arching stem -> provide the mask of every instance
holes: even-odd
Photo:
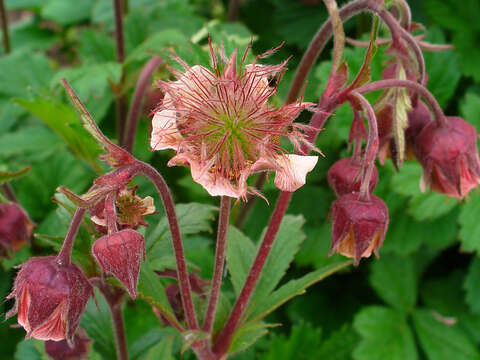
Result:
[[[59,264],[68,265],[71,263],[71,256],[76,235],[77,235],[83,217],[86,211],[85,209],[78,207],[73,216],[68,230],[61,249],[56,258]]]

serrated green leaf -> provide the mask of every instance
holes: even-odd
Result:
[[[78,54],[81,59],[83,64],[112,62],[115,61],[115,44],[113,39],[105,33],[89,28],[82,30],[79,40]]]
[[[15,101],[43,121],[63,139],[76,155],[87,162],[96,172],[102,172],[96,160],[100,152],[98,147],[93,140],[83,128],[74,111],[66,105],[61,103],[55,103],[42,98],[36,98],[35,100],[17,99]]]
[[[473,92],[468,92],[462,102],[461,107],[461,113],[463,118],[470,123],[475,126],[478,132],[480,132],[480,95]]]
[[[272,324],[268,324],[261,321],[253,321],[245,324],[238,328],[235,333],[232,339],[228,352],[230,354],[234,354],[242,351],[254,344],[259,338],[267,334],[269,328],[274,327],[278,325]]]
[[[170,305],[166,296],[164,287],[158,276],[150,266],[148,261],[144,261],[141,266],[138,283],[138,297],[160,310],[163,316],[167,318],[170,322],[178,324],[178,322]]]
[[[306,275],[298,279],[291,280],[274,291],[258,305],[250,316],[252,321],[261,319],[292,298],[296,296],[304,294],[306,289],[314,284],[352,264],[352,261],[344,261],[344,262],[333,264],[317,270]]]
[[[415,196],[420,195],[420,188],[419,183],[422,173],[422,169],[418,162],[407,162],[402,166],[401,170],[395,173],[391,178],[391,182],[390,186],[393,191],[404,196]]]
[[[453,209],[457,207],[459,203],[458,200],[439,193],[432,192],[417,195],[410,200],[408,212],[416,219],[419,221],[430,220],[435,219],[450,213]]]
[[[478,215],[480,212],[480,193],[473,193],[461,208],[459,219],[460,227],[460,231],[459,236],[462,244],[462,248],[466,251],[480,251],[480,223],[478,220]]]
[[[290,265],[299,247],[305,236],[301,229],[304,223],[303,216],[286,215],[282,220],[281,224],[269,255],[266,262],[263,270],[249,303],[247,314],[253,312],[270,295],[282,278]],[[261,237],[263,240],[264,231]]]
[[[256,247],[252,241],[239,230],[230,225],[227,236],[227,245],[226,262],[230,275],[231,281],[237,296],[240,292],[247,276],[256,254]]]
[[[413,262],[410,257],[404,257],[389,255],[383,255],[382,257],[371,264],[371,272],[369,280],[372,286],[380,297],[388,304],[401,311],[406,312],[413,308],[416,303],[417,293],[417,282],[415,270]]]
[[[167,360],[174,360],[174,357],[172,355],[173,349],[174,335],[169,335],[171,336],[166,336],[161,340],[153,347],[149,350],[147,354],[143,358],[143,360],[160,360],[158,359]],[[131,359],[134,360],[134,358]]]
[[[359,339],[358,336],[353,329],[350,324],[349,325],[345,325],[339,330],[330,335],[330,337],[324,340],[318,350],[314,350],[319,359],[340,360],[352,360],[352,353],[356,344],[357,344]]]
[[[3,158],[24,156],[31,160],[41,159],[64,147],[62,140],[50,130],[42,126],[34,125],[36,126],[25,126],[16,131],[0,135],[0,153]]]
[[[311,357],[315,351],[316,353],[321,344],[321,337],[322,333],[321,329],[313,327],[311,324],[305,323],[293,327],[289,336],[287,337],[277,334],[272,335],[269,340],[269,351],[263,354],[258,357],[259,360],[297,359],[307,359]]]
[[[442,318],[435,318],[431,311],[418,309],[413,312],[413,323],[423,349],[430,360],[456,359],[461,360],[475,360],[480,359],[480,354],[474,345],[468,339],[464,333],[456,327],[440,321]]]
[[[49,359],[45,352],[43,342],[38,340],[31,339],[21,341],[17,346],[17,349],[15,353],[15,360],[45,360]]]
[[[353,353],[354,360],[403,360],[407,359],[412,360],[416,360],[418,356],[414,338],[403,314],[389,308],[378,306],[370,306],[364,308],[355,316],[354,323],[355,330],[363,337]]]
[[[473,312],[479,314],[480,312],[480,259],[477,257],[473,258],[469,267],[468,273],[465,279],[464,286],[466,293],[465,300],[468,304]]]
[[[96,0],[83,0],[79,2],[75,0],[51,0],[42,8],[42,16],[46,18],[54,21],[61,25],[69,25],[78,23],[89,19],[91,11]]]

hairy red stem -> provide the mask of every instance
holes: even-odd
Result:
[[[231,203],[231,198],[226,196],[222,196],[221,199],[217,236],[214,269],[212,280],[211,290],[204,322],[202,327],[204,331],[210,333],[212,330],[214,323],[217,306],[221,287],[225,261],[225,255],[227,239],[227,234],[229,223],[229,219]]]
[[[4,49],[6,54],[9,54],[11,50],[9,31],[8,24],[8,20],[6,8],[4,4],[4,0],[0,0],[0,14],[2,25],[2,32]]]
[[[198,322],[193,302],[192,293],[188,275],[187,265],[182,240],[175,208],[174,202],[167,184],[162,176],[158,171],[148,164],[138,160],[134,166],[135,173],[141,174],[150,179],[155,186],[161,197],[170,229],[176,262],[180,293],[188,327],[195,330],[199,328]]]
[[[267,230],[243,287],[229,317],[217,338],[212,351],[219,357],[223,356],[227,351],[234,333],[238,326],[246,309],[263,269],[273,244],[275,238],[277,234],[282,220],[288,207],[289,202],[293,193],[289,192],[281,192],[278,199],[270,220]]]
[[[163,61],[159,56],[154,56],[144,67],[137,82],[133,97],[133,100],[130,107],[125,128],[126,130],[124,134],[124,147],[127,151],[132,152],[134,145],[135,137],[139,120],[141,107],[144,94],[150,82],[150,78],[153,73]]]
[[[409,89],[417,93],[424,98],[429,105],[434,115],[435,119],[441,127],[442,126],[446,125],[446,121],[445,116],[440,106],[434,96],[423,86],[414,81],[406,80],[390,79],[373,82],[355,89],[355,92],[362,94],[378,90],[381,90],[391,88],[396,88],[400,87]]]
[[[71,256],[76,235],[77,235],[83,217],[86,211],[85,209],[78,207],[73,216],[68,230],[61,249],[57,256],[56,260],[60,264],[65,265],[69,265],[71,262]]]
[[[124,12],[122,0],[113,0],[115,23],[115,31],[116,53],[116,61],[122,64],[125,58],[124,31],[123,26],[123,14]],[[125,95],[121,94],[115,94],[116,124],[117,137],[119,144],[122,144],[124,135],[127,106]],[[120,85],[124,84],[125,76],[122,68],[122,74],[120,82]],[[123,92],[123,89],[119,90]]]

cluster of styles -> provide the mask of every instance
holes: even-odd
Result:
[[[157,83],[164,95],[163,101],[155,107],[152,121],[151,150],[174,149],[175,155],[167,165],[189,166],[192,178],[211,195],[222,197],[214,276],[211,283],[188,274],[172,197],[162,176],[149,165],[136,159],[125,149],[114,144],[104,136],[66,81],[65,86],[86,128],[105,150],[102,160],[115,169],[98,178],[86,194],[79,196],[64,188],[59,189],[78,206],[59,255],[32,258],[21,266],[8,299],[15,298],[15,305],[6,317],[18,313],[18,323],[27,331],[27,337],[64,343],[47,343],[47,352],[62,353],[88,351],[89,340],[77,325],[88,301],[93,295],[93,286],[97,286],[112,307],[121,300],[125,289],[132,298],[136,298],[140,266],[145,257],[145,240],[137,230],[140,225],[146,226],[143,216],[155,213],[152,197],[140,198],[129,184],[135,176],[142,175],[151,180],[159,192],[170,227],[177,269],[157,273],[178,280],[178,284],[167,287],[166,292],[178,318],[166,319],[158,308],[153,309],[159,317],[181,331],[200,329],[191,293],[210,294],[202,331],[211,336],[222,278],[226,235],[231,198],[253,201],[252,196],[261,196],[261,186],[248,186],[247,179],[256,172],[261,180],[268,171],[275,171],[274,183],[281,191],[267,231],[244,287],[223,328],[215,337],[200,338],[191,346],[200,359],[224,358],[265,262],[292,193],[305,184],[307,174],[314,169],[319,157],[308,154],[312,152],[321,153],[314,145],[317,136],[337,107],[348,101],[354,113],[348,140],[353,150],[352,156],[338,161],[328,170],[328,181],[338,198],[331,206],[332,236],[331,252],[337,252],[351,258],[358,264],[360,258],[376,254],[384,241],[389,221],[387,205],[372,193],[379,180],[375,161],[382,163],[390,156],[398,169],[404,160],[416,158],[423,168],[421,187],[462,199],[480,182],[480,167],[476,129],[461,118],[445,116],[434,98],[425,88],[427,78],[421,50],[440,50],[441,46],[431,45],[410,34],[420,26],[411,22],[408,6],[403,0],[391,1],[388,8],[382,1],[357,0],[338,10],[334,0],[324,0],[331,18],[320,29],[300,64],[285,105],[277,108],[269,103],[286,68],[286,61],[278,65],[257,64],[276,49],[257,57],[253,63],[246,64],[249,46],[240,59],[236,50],[229,56],[209,43],[211,69],[198,65],[191,66],[174,57],[184,70],[170,69],[176,79]],[[341,22],[362,11],[371,11],[388,26],[392,39],[377,39],[377,27],[373,26],[371,43],[350,42],[367,48],[363,66],[352,82],[348,84],[348,67],[341,59],[345,38]],[[32,232],[32,224],[24,210],[16,203],[0,204],[0,243],[5,254],[10,254],[27,241]],[[332,69],[325,91],[317,104],[296,100],[315,59],[333,32],[335,42]],[[91,252],[99,267],[96,273],[86,276],[82,268],[70,261],[74,240],[87,210],[98,235]],[[370,63],[378,43],[386,43],[391,57],[379,81],[370,81]],[[386,90],[372,106],[362,94],[378,90]],[[303,110],[314,113],[309,124],[294,123]],[[295,149],[290,154],[281,144],[285,138]],[[106,281],[107,276],[114,276],[124,287]]]

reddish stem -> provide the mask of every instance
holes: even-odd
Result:
[[[104,204],[105,216],[108,233],[109,235],[113,233],[118,231],[117,222],[117,216],[115,203],[116,199],[116,194],[112,191],[105,197]]]
[[[124,37],[123,20],[123,0],[113,0],[114,9],[115,25],[116,56],[116,60],[121,64],[123,64],[125,57]],[[124,135],[127,106],[125,95],[121,94],[115,94],[116,122],[116,127],[118,142],[122,144]],[[122,68],[122,74],[120,82],[120,85],[124,84],[125,76]],[[123,92],[122,86],[120,86],[120,92]]]
[[[214,323],[215,317],[222,281],[224,269],[226,245],[227,241],[227,233],[229,224],[229,220],[231,203],[231,198],[226,196],[222,196],[221,199],[217,237],[214,270],[212,280],[211,290],[204,322],[202,327],[205,332],[211,333]]]
[[[271,249],[282,220],[288,207],[289,202],[293,193],[289,192],[281,192],[278,199],[270,220],[266,233],[257,254],[240,294],[222,330],[218,336],[213,348],[213,352],[219,357],[223,356],[228,350],[231,340],[248,305],[252,294],[259,279]]]
[[[187,324],[189,328],[195,330],[199,328],[198,322],[193,302],[192,293],[188,275],[185,255],[180,231],[174,203],[169,188],[161,174],[149,164],[139,161],[138,160],[134,166],[134,172],[143,175],[152,181],[160,195],[164,206],[167,219],[169,224],[176,261],[180,292],[183,306],[185,313]]]
[[[110,310],[115,339],[117,358],[119,360],[128,360],[129,358],[127,342],[122,307],[125,292],[123,290],[115,288],[99,279],[91,279],[92,283],[97,286],[105,298]]]
[[[6,54],[9,54],[11,50],[9,32],[8,24],[8,20],[6,8],[4,4],[4,0],[0,0],[0,14],[2,25],[2,30],[4,49]]]
[[[230,0],[230,4],[229,4],[227,17],[228,21],[232,22],[237,20],[238,16],[238,12],[240,3],[240,0]]]
[[[136,132],[139,119],[143,96],[150,82],[150,78],[153,73],[164,61],[158,56],[154,56],[144,67],[137,82],[136,88],[133,96],[133,100],[127,117],[126,130],[124,137],[124,146],[127,151],[132,152],[133,150]]]
[[[374,164],[378,149],[379,143],[378,128],[375,113],[372,106],[365,98],[365,97],[354,91],[351,96],[358,101],[364,109],[368,122],[368,137],[365,149],[364,162],[364,172],[360,188],[360,199],[369,200],[369,186],[374,167]]]
[[[76,235],[77,235],[83,217],[86,211],[85,209],[78,207],[73,216],[68,230],[61,249],[56,258],[58,263],[64,265],[69,265],[71,262],[71,256]]]
[[[5,195],[8,200],[14,202],[18,203],[18,200],[12,187],[8,182],[6,182],[1,185],[1,188]]]
[[[434,96],[423,86],[414,81],[406,80],[390,79],[382,80],[370,83],[356,89],[355,88],[355,92],[362,94],[378,90],[401,87],[406,88],[415,92],[422,96],[430,106],[430,107],[433,112],[436,121],[438,122],[439,126],[446,126],[446,121],[445,116],[440,106]]]

